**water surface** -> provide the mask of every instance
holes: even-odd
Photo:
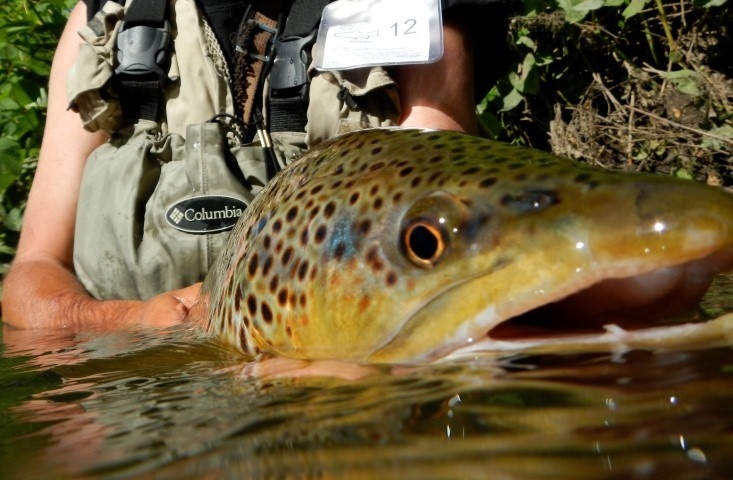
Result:
[[[185,329],[96,335],[17,331],[5,327],[0,364],[0,478],[292,478],[499,478],[504,479],[631,478],[731,478],[733,474],[733,349],[725,347],[686,351],[492,358],[472,358],[449,364],[403,368],[381,367],[363,378],[352,381],[331,376],[298,378],[247,377],[247,359],[213,342],[206,342]],[[702,305],[710,315],[733,311],[733,276],[720,278]]]

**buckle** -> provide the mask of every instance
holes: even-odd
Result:
[[[155,27],[147,25],[139,25],[127,28],[123,21],[117,40],[117,55],[118,65],[115,69],[115,75],[133,77],[139,79],[152,76],[158,79],[162,87],[169,78],[166,71],[168,56],[167,51],[171,37],[170,33],[171,29],[170,24],[166,19],[163,27]]]
[[[269,75],[269,82],[272,90],[281,90],[301,87],[307,83],[307,69],[311,60],[310,55],[307,49],[314,41],[316,36],[316,29],[307,36],[299,37],[277,38],[275,42],[275,57],[271,71]]]

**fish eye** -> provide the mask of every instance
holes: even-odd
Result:
[[[407,227],[404,232],[403,237],[403,245],[408,259],[417,266],[424,268],[432,268],[445,251],[446,243],[445,236],[442,229],[424,220],[418,220]]]

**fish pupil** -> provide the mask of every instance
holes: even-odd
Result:
[[[431,225],[421,224],[416,224],[408,229],[405,243],[409,258],[415,263],[423,267],[431,267],[440,256],[444,249],[444,245],[440,231]]]

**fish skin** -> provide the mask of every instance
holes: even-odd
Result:
[[[721,189],[669,177],[606,170],[582,165],[547,153],[452,132],[398,129],[377,129],[348,133],[320,145],[284,169],[253,201],[232,232],[227,245],[204,282],[200,301],[191,314],[203,318],[209,332],[249,354],[265,353],[300,359],[333,359],[363,362],[414,362],[440,359],[483,338],[482,349],[492,350],[486,332],[508,318],[562,298],[605,279],[632,276],[718,254],[729,268],[727,252],[733,250],[733,196]]]

